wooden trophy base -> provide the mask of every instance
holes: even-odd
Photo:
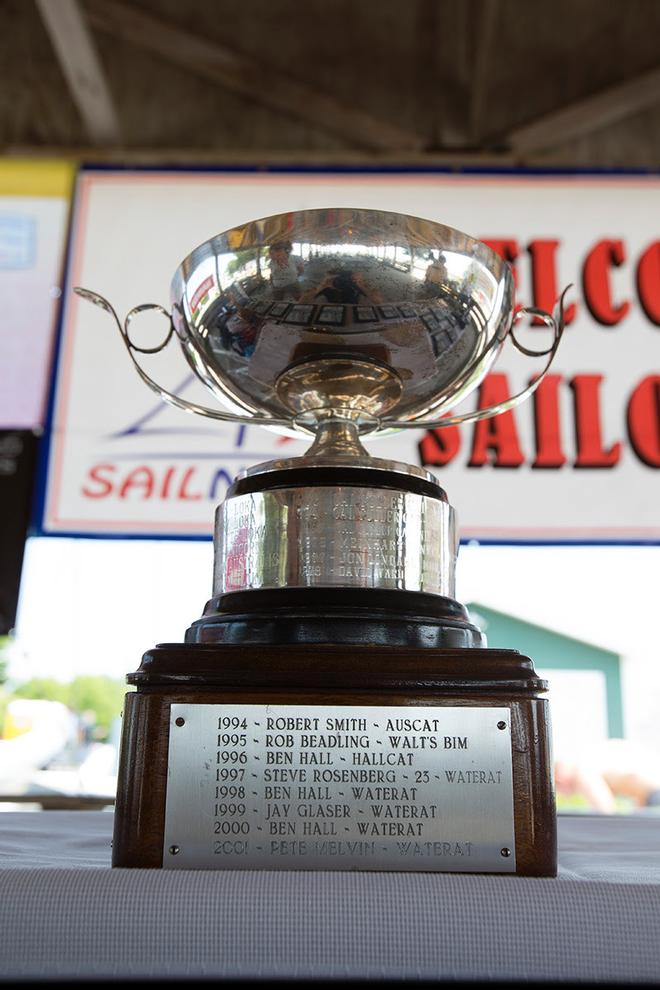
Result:
[[[128,678],[138,689],[126,697],[113,846],[113,866],[151,868],[186,866],[176,855],[186,847],[186,839],[167,835],[166,806],[173,776],[170,736],[201,706],[241,706],[232,712],[278,711],[278,706],[294,706],[307,714],[331,709],[335,717],[350,709],[364,716],[364,725],[377,712],[381,728],[389,710],[405,708],[407,714],[427,717],[432,709],[443,725],[443,711],[454,720],[469,709],[487,723],[498,743],[510,734],[510,756],[507,742],[511,847],[496,848],[502,864],[483,868],[488,872],[509,872],[530,876],[556,875],[556,827],[547,702],[542,696],[547,684],[537,678],[531,661],[517,652],[476,648],[413,648],[403,645],[288,642],[280,645],[189,642],[181,645],[160,645],[145,655],[140,670]],[[486,829],[497,785],[482,753],[479,767],[468,753],[443,753],[432,766],[437,775],[418,769],[418,760],[437,757],[415,753],[383,779],[396,779],[396,787],[381,790],[378,795],[398,799],[391,807],[394,823],[377,826],[389,836],[430,836],[432,842],[412,841],[404,849],[418,848],[422,861],[346,863],[308,860],[301,856],[268,863],[265,868],[380,869],[482,872],[478,861],[468,861],[474,846],[435,823],[410,823],[410,815],[452,815],[445,789],[434,802],[434,784],[455,760],[463,759],[465,784],[450,794],[479,795],[479,814]],[[273,823],[271,805],[251,834],[278,831],[272,849],[283,834],[287,839],[279,844],[288,852],[291,829],[309,836],[315,828],[340,838],[314,846],[321,853],[342,850],[341,836],[362,812],[343,804],[348,819],[291,825],[286,818],[288,807],[298,807],[296,797],[319,798],[321,793],[294,787],[268,793],[285,802],[274,806],[282,821]],[[229,750],[219,750],[204,765],[214,783],[228,779],[221,760]],[[218,868],[254,868],[254,861],[211,858],[191,865]],[[417,773],[425,780],[424,813],[410,788]],[[353,759],[383,760],[383,737],[367,742],[377,754]],[[209,810],[209,851],[214,847],[213,822],[229,806]],[[239,840],[215,842],[216,849],[240,849],[241,829],[251,827],[238,822]],[[294,767],[284,736],[280,739],[277,760]],[[323,797],[350,802],[351,786],[341,791],[323,791]],[[462,745],[439,729],[436,746]],[[333,815],[338,804],[304,804]],[[351,754],[333,756],[336,766],[350,766]],[[215,821],[215,830],[227,828],[231,840],[233,825]],[[417,747],[422,736],[415,730],[408,745]],[[211,717],[211,736],[221,728],[221,722]],[[171,706],[187,706],[176,720]],[[369,847],[383,852],[387,846],[373,842]],[[301,850],[311,849],[311,841],[296,845]],[[247,780],[258,777],[242,768]],[[252,758],[266,760],[262,749]],[[241,815],[241,809],[235,804],[230,813]],[[470,812],[460,822],[471,824]]]

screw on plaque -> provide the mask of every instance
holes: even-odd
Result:
[[[184,725],[185,723],[185,719],[180,716],[176,718],[175,723],[176,725],[180,727]]]
[[[507,858],[511,855],[511,851],[509,848],[505,847],[501,849],[500,853],[502,857]]]
[[[168,851],[172,855],[176,855],[180,852],[180,848],[178,845],[174,844],[170,846]]]
[[[502,720],[499,720],[497,724],[497,728],[503,731],[506,727],[506,722]]]

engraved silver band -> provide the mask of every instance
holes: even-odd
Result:
[[[449,504],[429,496],[394,490],[336,485],[325,487],[292,487],[229,497],[217,508],[215,530],[214,595],[245,590],[312,587],[340,587],[407,590],[454,597],[455,572],[458,538],[454,511]]]

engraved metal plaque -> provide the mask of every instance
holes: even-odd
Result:
[[[209,705],[173,704],[171,710],[163,867],[190,869],[358,869],[455,872],[515,872],[515,858],[510,711],[507,707],[429,707],[273,705]]]

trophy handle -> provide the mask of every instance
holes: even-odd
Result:
[[[291,426],[288,420],[252,415],[239,415],[210,408],[184,399],[159,385],[144,369],[136,359],[135,354],[157,354],[165,349],[175,333],[171,317],[167,310],[157,304],[141,304],[130,310],[122,324],[114,308],[106,298],[95,292],[81,287],[75,287],[74,292],[82,298],[100,307],[112,316],[117,326],[130,358],[141,380],[167,403],[185,411],[223,422],[234,422],[258,425]],[[157,346],[148,348],[140,347],[131,340],[129,330],[133,319],[141,313],[152,309],[165,316],[170,326],[165,337]]]
[[[510,398],[495,405],[471,412],[434,420],[425,420],[401,422],[393,420],[382,420],[380,426],[384,429],[440,428],[494,417],[519,405],[534,393],[546,375],[551,365],[565,329],[564,310],[564,299],[572,285],[568,285],[562,292],[553,315],[535,307],[523,307],[515,314],[508,334],[517,350],[528,357],[542,357],[547,356],[547,360],[540,374],[525,388]],[[515,327],[526,314],[541,319],[545,325],[553,330],[553,339],[549,347],[542,350],[534,350],[523,346],[518,340],[514,331]]]
[[[184,411],[204,416],[217,421],[292,428],[291,419],[246,414],[241,415],[210,408],[184,399],[159,385],[144,369],[136,358],[135,354],[155,354],[165,350],[175,333],[171,315],[159,304],[141,304],[130,310],[122,324],[115,310],[107,299],[96,292],[76,286],[73,292],[108,312],[114,319],[130,358],[141,380],[164,401]],[[507,400],[480,410],[432,420],[416,420],[400,421],[393,419],[376,419],[372,428],[360,431],[368,434],[375,429],[416,429],[439,428],[487,419],[514,408],[528,398],[538,387],[550,368],[565,329],[564,312],[564,300],[570,284],[563,292],[558,302],[554,316],[536,307],[521,308],[515,315],[508,333],[515,347],[523,354],[530,357],[548,357],[543,370],[528,386]],[[129,330],[132,322],[140,313],[155,310],[168,320],[168,330],[163,340],[154,347],[140,347],[132,341]],[[553,330],[553,338],[550,346],[542,350],[533,350],[522,345],[516,337],[514,328],[526,314],[536,317]],[[491,349],[501,342],[496,336],[489,344],[487,349]],[[198,374],[193,362],[189,360],[192,370]],[[299,428],[305,429],[304,425],[296,423]],[[470,367],[465,375],[472,373]]]

